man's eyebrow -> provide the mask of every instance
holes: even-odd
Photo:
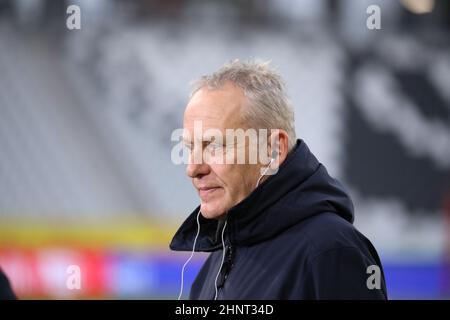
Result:
[[[205,135],[202,137],[202,141],[205,142],[209,142],[217,140],[214,138],[217,138],[213,135]]]
[[[203,141],[206,142],[214,141],[218,141],[222,140],[223,141],[225,140],[225,136],[223,135],[218,136],[215,134],[205,134],[203,137]]]
[[[216,142],[221,142],[225,145],[226,140],[223,136],[222,139],[223,140],[217,139],[216,140],[217,136],[215,135],[204,135],[201,140],[196,139],[197,143],[203,144],[207,143]],[[191,139],[187,137],[183,137],[182,140],[182,142],[186,145],[193,145],[195,142]],[[231,144],[235,144],[234,142]]]
[[[206,135],[201,138],[203,139],[196,139],[197,142],[202,142],[202,143],[206,142],[210,142],[212,139],[216,137],[214,135],[208,136],[210,135]],[[182,142],[189,144],[195,143],[191,140],[193,139],[183,137],[182,140]]]

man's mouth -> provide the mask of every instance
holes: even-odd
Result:
[[[221,188],[219,187],[203,187],[198,189],[200,197],[203,198],[211,196],[213,193],[219,189]]]

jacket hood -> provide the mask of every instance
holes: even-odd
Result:
[[[328,175],[326,168],[322,165],[310,151],[305,142],[299,139],[295,147],[280,166],[278,172],[274,175],[270,176],[262,183],[246,198],[231,208],[226,216],[227,222],[226,233],[231,245],[252,245],[272,238],[309,217],[325,212],[333,212],[352,223],[354,219],[353,206],[350,198],[340,183]],[[210,252],[222,248],[221,237],[222,220],[207,219],[200,215],[200,231],[195,250]],[[178,251],[192,251],[195,236],[197,232],[197,216],[200,206],[198,206],[188,217],[177,231],[170,245],[170,249]]]

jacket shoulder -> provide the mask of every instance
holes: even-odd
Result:
[[[325,212],[304,220],[300,225],[299,231],[306,240],[310,249],[311,249],[310,254],[319,254],[333,249],[352,248],[356,248],[365,251],[371,251],[372,245],[368,239],[361,233],[349,222],[335,213],[331,212]]]

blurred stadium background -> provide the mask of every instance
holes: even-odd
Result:
[[[384,264],[390,299],[450,299],[450,10],[447,0],[328,0],[140,1],[98,0],[94,1],[0,0],[0,266],[8,276],[19,298],[177,298],[181,266],[188,255],[169,252],[168,243],[179,225],[197,204],[197,197],[182,167],[171,163],[171,131],[182,126],[182,113],[188,98],[189,82],[200,75],[214,70],[230,59],[269,58],[286,80],[290,96],[295,106],[297,133],[334,175],[352,191],[356,209],[356,226],[375,243]],[[66,29],[67,5],[78,4],[81,9],[81,30]],[[373,3],[381,8],[381,31],[366,28],[367,7]],[[66,286],[68,265],[80,265],[82,290],[69,290]],[[198,253],[186,273],[189,287],[205,256]]]

